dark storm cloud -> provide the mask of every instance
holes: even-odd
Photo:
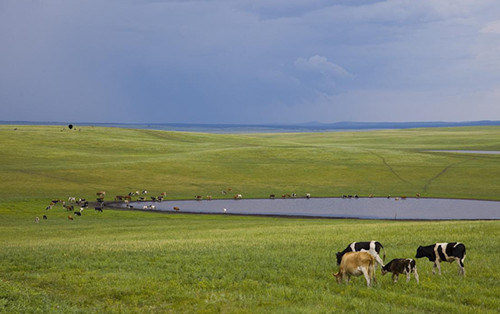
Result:
[[[0,102],[3,120],[68,120],[75,121],[249,123],[357,120],[381,120],[386,121],[500,119],[499,95],[500,3],[488,0],[368,1],[285,0],[281,1],[160,1],[59,1],[55,0],[25,1],[5,0],[0,3]]]

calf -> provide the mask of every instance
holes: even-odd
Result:
[[[340,264],[339,272],[333,274],[339,284],[344,280],[349,283],[350,279],[350,276],[358,276],[363,274],[367,282],[367,287],[371,286],[372,281],[375,281],[375,273],[374,268],[375,260],[374,256],[367,252],[349,252],[344,255]]]
[[[388,264],[384,265],[381,270],[382,275],[384,275],[388,272],[392,272],[392,278],[394,282],[398,281],[399,274],[406,274],[407,280],[407,284],[410,280],[410,274],[413,273],[417,283],[419,283],[419,279],[417,271],[416,264],[415,260],[408,258],[401,258],[399,259],[395,259],[391,260]]]
[[[465,275],[464,261],[466,254],[466,250],[465,245],[459,242],[453,242],[451,243],[438,243],[426,246],[421,246],[417,249],[416,258],[428,257],[429,261],[434,262],[433,269],[433,274],[435,274],[435,269],[438,268],[439,275],[441,275],[441,271],[440,262],[452,262],[456,260],[458,264],[459,270],[459,275]]]
[[[385,250],[381,243],[377,241],[372,241],[368,242],[354,242],[348,245],[346,249],[341,252],[336,252],[337,259],[337,263],[339,266],[341,262],[344,255],[349,252],[357,252],[364,251],[368,252],[373,255],[375,259],[380,266],[383,266],[383,260],[385,260]],[[383,259],[381,259],[379,255],[381,249],[384,249]]]

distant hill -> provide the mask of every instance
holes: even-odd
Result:
[[[66,126],[70,123],[76,126],[94,126],[164,130],[218,133],[249,133],[272,132],[310,132],[329,131],[352,130],[402,129],[415,128],[440,127],[481,126],[500,126],[500,121],[483,120],[481,121],[447,122],[438,121],[432,122],[351,122],[347,121],[343,122],[330,123],[310,122],[298,124],[204,124],[182,123],[116,123],[68,122],[41,122],[19,121],[0,121],[0,124],[15,125],[57,125]]]
[[[310,127],[330,129],[402,129],[413,128],[436,127],[447,127],[470,126],[496,126],[500,125],[500,121],[484,120],[479,121],[450,122],[435,121],[433,122],[351,122],[347,121],[327,124],[315,122],[305,123],[304,126]]]

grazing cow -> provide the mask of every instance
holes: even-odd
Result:
[[[79,211],[74,211],[74,215],[79,216],[81,216],[81,212]]]
[[[127,200],[131,201],[131,196],[129,195],[117,195],[116,197],[115,195],[115,200],[121,201],[123,200]]]
[[[195,198],[197,200],[202,200],[202,196],[200,195],[196,195]]]
[[[429,261],[434,262],[433,269],[433,274],[435,274],[435,269],[438,268],[439,275],[441,275],[441,271],[440,262],[452,262],[456,260],[458,264],[459,270],[459,275],[465,275],[464,260],[466,256],[466,249],[464,244],[459,242],[453,242],[451,243],[438,243],[426,246],[421,246],[417,249],[416,258],[428,257]]]
[[[73,211],[74,210],[74,206],[72,205],[69,205],[65,206],[65,209],[68,211]]]
[[[225,214],[227,213],[227,209],[225,208],[223,208],[224,215]]]
[[[416,198],[420,198],[420,193],[416,193]]]
[[[407,279],[406,282],[408,283],[410,280],[410,274],[413,273],[417,283],[419,283],[419,279],[417,271],[416,264],[415,260],[408,258],[401,258],[397,259],[394,259],[382,267],[381,272],[383,276],[388,272],[392,272],[392,278],[394,282],[398,282],[399,274],[406,274]]]
[[[76,198],[74,197],[69,197],[68,200],[70,202],[76,202]]]
[[[36,217],[35,218],[35,223],[39,223],[40,220],[38,216]]]
[[[242,199],[242,194],[235,194],[234,197],[235,201],[237,199]]]
[[[46,210],[52,209],[53,205],[48,205],[46,208]]]
[[[309,199],[310,199],[311,196],[310,193],[306,193],[306,198]]]
[[[385,249],[381,243],[377,241],[371,241],[369,242],[354,242],[348,245],[346,249],[341,252],[336,252],[337,260],[337,265],[341,263],[343,255],[349,252],[357,252],[364,251],[368,252],[373,255],[375,259],[380,266],[384,266],[383,261],[386,258]],[[384,251],[383,259],[381,259],[379,255],[382,248]]]
[[[43,215],[43,219],[46,220],[48,219],[46,215]]]
[[[102,212],[103,212],[103,209],[100,207],[95,207],[95,211]]]
[[[179,211],[181,209],[178,207],[174,207],[172,208],[176,211]]]
[[[271,199],[275,199],[275,194],[270,194],[269,198]]]
[[[68,215],[68,220],[73,220],[73,217],[70,215]]]
[[[148,193],[148,191],[147,190],[143,190],[142,193],[144,195]]]
[[[164,197],[165,197],[167,193],[165,192],[161,192],[161,194],[160,195]]]
[[[363,274],[367,282],[367,287],[371,286],[372,281],[375,281],[375,273],[374,269],[375,259],[370,253],[366,252],[349,252],[344,255],[340,264],[339,272],[333,274],[339,284],[344,280],[348,283],[351,276],[359,276]]]
[[[99,191],[101,192],[97,192],[96,194],[99,198],[103,198],[106,194],[106,192],[104,191]]]

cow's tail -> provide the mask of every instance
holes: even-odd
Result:
[[[379,241],[378,243],[383,251],[383,255],[382,259],[384,262],[385,263],[386,256],[386,252],[384,247],[383,246]]]

